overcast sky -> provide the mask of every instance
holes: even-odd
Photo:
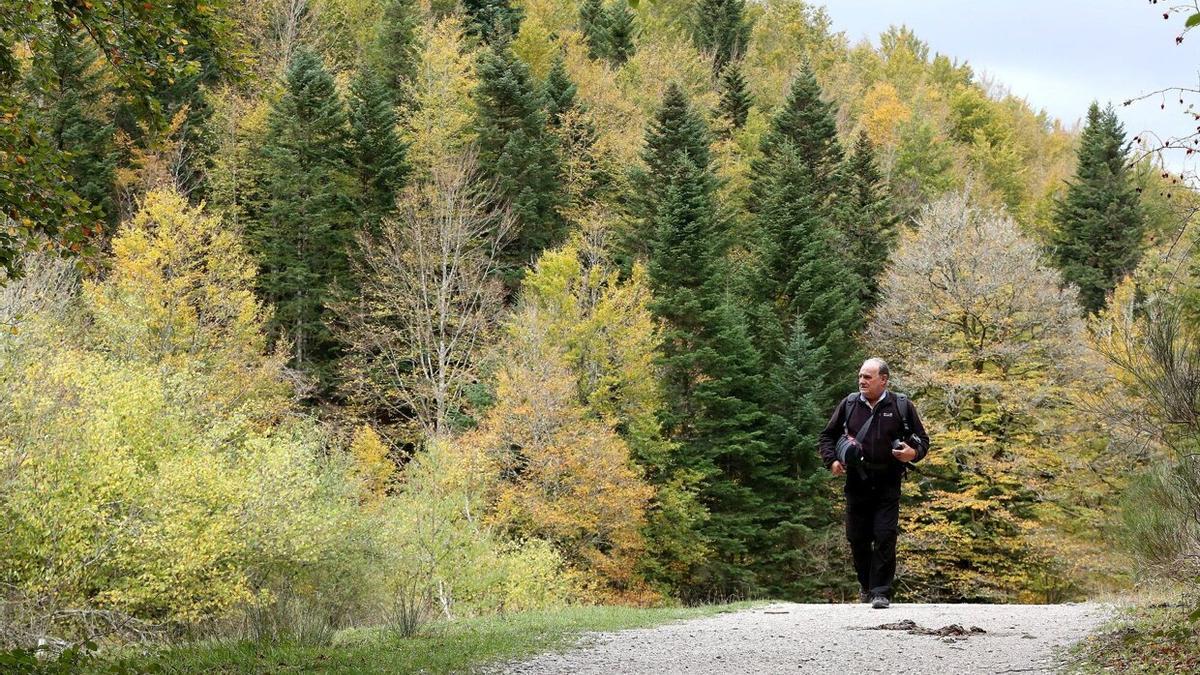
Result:
[[[878,35],[892,25],[907,25],[934,51],[968,62],[977,74],[987,73],[1028,102],[1071,125],[1083,117],[1091,100],[1114,103],[1130,138],[1150,129],[1161,136],[1185,134],[1196,125],[1181,113],[1177,98],[1167,100],[1165,111],[1159,98],[1122,108],[1123,100],[1169,86],[1196,86],[1200,67],[1200,30],[1189,33],[1181,45],[1174,44],[1183,23],[1183,15],[1173,14],[1168,22],[1161,17],[1167,5],[1180,4],[1177,0],[1161,0],[1156,5],[1144,0],[824,0],[835,31],[843,31],[853,44],[865,38],[878,46]],[[1169,166],[1181,168],[1182,157],[1170,157]],[[1197,170],[1196,162],[1188,159],[1185,169]]]

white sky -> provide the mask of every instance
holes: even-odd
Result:
[[[1129,139],[1150,130],[1163,137],[1187,135],[1198,124],[1183,114],[1177,97],[1167,96],[1165,111],[1160,97],[1122,108],[1123,100],[1170,86],[1197,86],[1200,76],[1200,30],[1188,33],[1181,45],[1174,44],[1186,15],[1172,14],[1169,22],[1161,17],[1168,6],[1181,4],[1181,0],[1160,0],[1156,5],[1146,0],[823,0],[814,1],[825,6],[836,31],[844,32],[853,44],[865,38],[878,46],[878,35],[892,25],[906,25],[935,52],[966,62],[981,76],[986,73],[1037,109],[1043,109],[1069,126],[1083,118],[1091,101],[1112,102],[1125,125]],[[1200,161],[1175,154],[1167,158],[1168,166],[1176,170],[1200,168]]]

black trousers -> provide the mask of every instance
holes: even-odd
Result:
[[[899,529],[898,524],[901,476],[892,472],[868,473],[865,480],[853,471],[848,473],[845,487],[846,503],[846,531],[860,588],[871,593],[891,596],[896,567],[896,546]]]

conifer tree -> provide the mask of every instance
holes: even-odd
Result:
[[[558,181],[560,163],[554,136],[547,130],[547,114],[542,92],[533,81],[528,68],[513,52],[507,41],[495,41],[480,57],[478,68],[480,83],[477,90],[478,114],[476,125],[479,142],[479,164],[484,177],[495,180],[501,198],[509,203],[517,219],[518,228],[517,239],[506,252],[509,264],[518,268],[528,265],[542,249],[559,242],[566,228],[557,210],[563,202]]]
[[[608,50],[608,37],[607,14],[602,0],[584,0],[580,7],[580,29],[587,43],[589,57],[593,59],[607,58]]]
[[[584,106],[576,98],[577,87],[568,75],[561,53],[553,61],[543,89],[546,106],[548,129],[557,137],[560,150],[560,182],[565,206],[583,204],[592,201],[611,184],[611,176],[598,159],[595,150],[598,134],[587,114]]]
[[[732,62],[725,67],[721,77],[721,99],[718,107],[719,113],[729,124],[731,129],[740,129],[744,126],[752,104],[752,99],[745,80],[736,61]]]
[[[544,94],[548,118],[547,122],[552,127],[561,126],[563,115],[577,106],[577,86],[571,81],[561,54],[558,54],[552,63],[545,82]]]
[[[878,278],[885,266],[895,240],[897,219],[893,215],[883,178],[876,165],[874,149],[865,131],[861,131],[852,152],[845,160],[839,176],[839,195],[835,205],[837,223],[847,243],[850,264],[863,282],[862,306],[868,310],[876,305],[879,295]]]
[[[622,66],[635,52],[634,38],[636,30],[634,21],[636,17],[625,0],[617,0],[611,4],[606,13],[605,20],[605,55],[614,66]]]
[[[648,270],[655,298],[650,308],[664,324],[662,367],[667,404],[663,427],[680,445],[679,462],[704,477],[699,497],[711,515],[702,530],[714,557],[693,584],[692,592],[745,592],[754,590],[770,573],[761,563],[771,556],[768,533],[778,524],[777,498],[788,481],[784,461],[765,440],[768,420],[762,403],[765,389],[761,356],[753,341],[743,298],[737,297],[725,256],[730,232],[715,199],[717,181],[710,167],[707,127],[679,88],[671,85],[647,135],[645,191],[654,200],[647,203]]]
[[[698,50],[712,54],[713,73],[720,73],[729,62],[738,60],[745,53],[749,39],[751,26],[744,16],[745,0],[702,0],[695,8],[693,40]]]
[[[114,224],[118,215],[114,202],[117,156],[114,141],[115,129],[101,103],[105,98],[101,81],[94,68],[99,54],[76,34],[63,30],[54,35],[51,41],[48,62],[36,64],[32,77],[39,81],[30,84],[48,92],[52,105],[42,113],[47,117],[46,126],[51,132],[55,150],[67,156],[67,167],[73,182],[73,190],[100,211],[110,225]]]
[[[383,80],[371,71],[363,69],[352,83],[349,113],[354,171],[359,184],[358,189],[361,208],[361,221],[371,230],[376,228],[381,218],[393,210],[397,192],[402,186],[409,169],[406,159],[406,147],[396,134],[397,118],[390,93]]]
[[[420,54],[417,37],[418,31],[419,7],[411,0],[390,0],[384,10],[380,26],[369,61],[390,93],[394,105],[406,105],[405,85],[414,81],[419,64]]]
[[[768,166],[780,152],[785,142],[790,143],[811,176],[812,186],[816,194],[831,195],[835,186],[834,175],[844,155],[837,134],[834,105],[821,99],[821,89],[810,66],[806,63],[791,85],[786,101],[774,117],[771,128],[761,145],[763,158],[753,163],[753,171],[758,175],[770,172]]]
[[[463,0],[462,4],[468,18],[467,24],[468,32],[476,36],[487,44],[497,39],[504,41],[510,40],[516,36],[524,13],[521,8],[512,6],[511,0]]]
[[[264,297],[276,310],[270,327],[273,339],[285,341],[290,348],[293,365],[319,377],[322,387],[330,385],[330,366],[337,352],[325,321],[335,288],[347,280],[346,252],[356,224],[354,180],[349,159],[350,143],[346,114],[331,77],[318,56],[306,47],[296,50],[287,70],[284,93],[269,113],[269,133],[264,144],[261,181],[266,203],[249,225],[248,233],[262,257],[262,273],[259,280]]]
[[[1094,313],[1103,307],[1107,296],[1122,276],[1132,271],[1137,265],[1145,227],[1145,218],[1134,181],[1126,165],[1126,145],[1124,129],[1111,105],[1102,110],[1094,102],[1089,109],[1086,124],[1081,137],[1075,180],[1069,185],[1065,198],[1056,205],[1054,217],[1058,229],[1053,238],[1053,255],[1066,281],[1078,286],[1082,305],[1087,312]]]

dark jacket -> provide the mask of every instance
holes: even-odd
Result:
[[[904,471],[904,463],[896,459],[891,452],[892,439],[903,439],[905,426],[900,418],[895,394],[889,391],[876,406],[875,417],[863,438],[858,439],[864,447],[864,459],[868,462],[890,465],[899,473]],[[829,469],[836,459],[836,442],[846,428],[851,435],[855,435],[871,414],[871,408],[855,393],[850,409],[849,422],[845,425],[846,398],[840,401],[825,429],[820,433],[819,450],[824,466]],[[907,407],[910,431],[920,439],[920,444],[908,443],[918,451],[913,463],[925,458],[929,448],[929,439],[913,403],[909,399]]]

